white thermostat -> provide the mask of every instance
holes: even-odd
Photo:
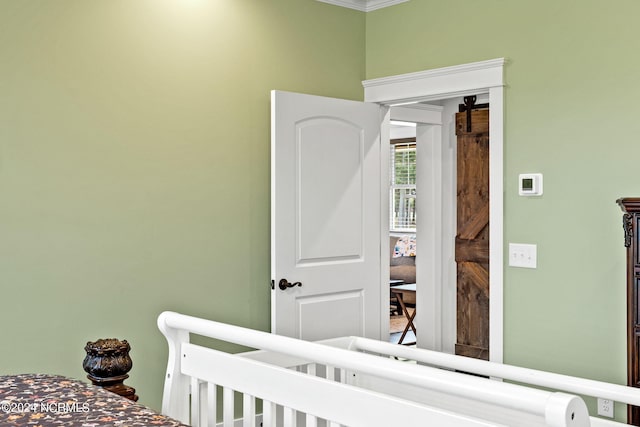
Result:
[[[539,196],[543,194],[543,179],[542,174],[538,173],[533,174],[519,174],[519,195],[524,196]]]

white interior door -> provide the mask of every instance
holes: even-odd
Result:
[[[309,340],[354,335],[380,339],[381,281],[381,194],[380,190],[381,144],[380,131],[384,107],[374,104],[285,92],[273,91],[271,95],[272,133],[271,195],[272,287],[271,325],[273,333]]]

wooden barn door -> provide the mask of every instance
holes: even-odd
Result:
[[[456,354],[485,360],[489,360],[489,165],[489,111],[488,104],[475,106],[475,97],[465,97],[465,105],[461,105],[461,112],[456,114],[457,154],[457,232],[455,246],[455,255],[457,266],[457,340],[455,348]]]

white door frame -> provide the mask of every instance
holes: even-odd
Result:
[[[504,58],[497,59],[363,81],[365,102],[374,102],[390,106],[445,99],[469,95],[488,94],[491,111],[489,124],[491,135],[489,167],[490,204],[490,341],[489,348],[491,361],[503,363],[503,246],[503,200],[504,158],[503,154],[504,140]],[[381,283],[388,283],[388,260],[389,256],[388,237],[388,212],[388,197],[382,197]],[[427,316],[416,316],[419,346],[441,350],[442,345],[441,332],[437,327],[429,328],[425,321],[421,327],[420,317],[424,320]],[[423,310],[434,310],[431,318],[441,319],[440,304],[433,292],[418,292],[416,304]],[[389,178],[382,172],[381,188],[385,195]],[[382,301],[388,301],[388,286],[381,286]],[[383,153],[381,171],[387,171],[388,159]],[[387,324],[388,311],[383,304],[382,317]],[[432,246],[426,253],[439,250],[436,242],[431,242]],[[419,332],[427,331],[426,335]],[[383,132],[389,132],[383,128]]]

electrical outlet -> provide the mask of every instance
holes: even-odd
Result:
[[[597,411],[598,415],[613,418],[614,416],[614,401],[607,399],[597,398]]]

